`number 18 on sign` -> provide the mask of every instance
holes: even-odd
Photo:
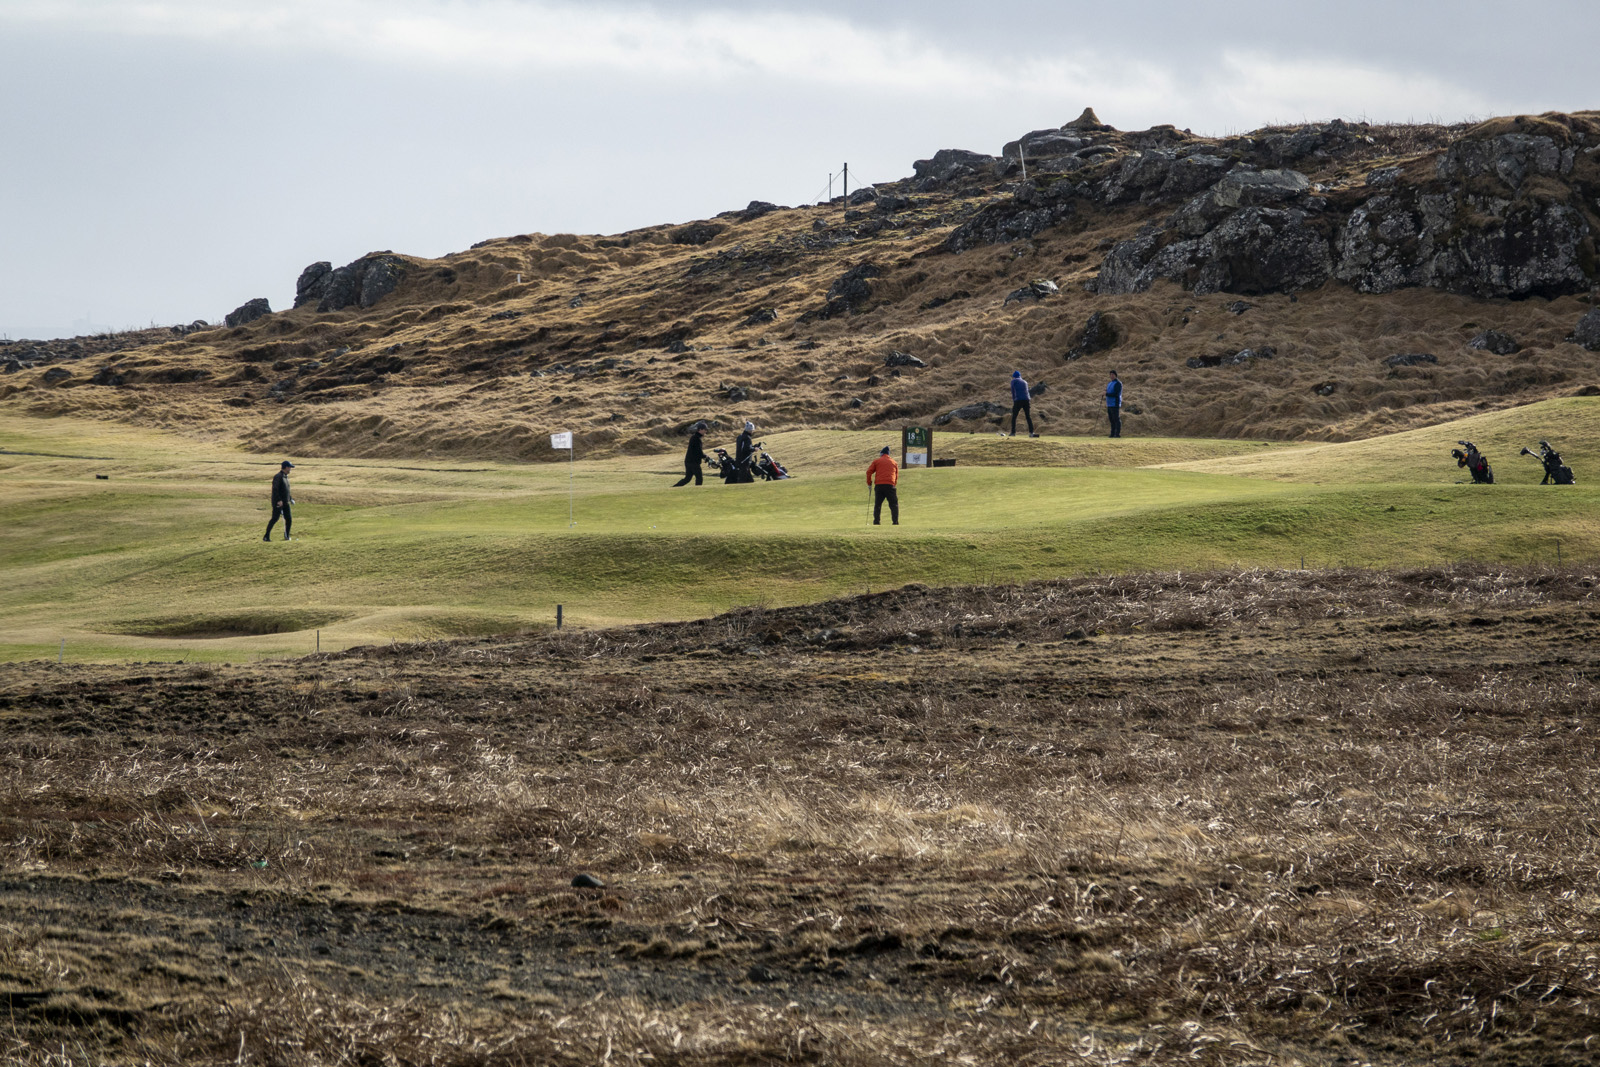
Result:
[[[573,514],[573,464],[575,451],[573,443],[573,436],[571,431],[557,432],[550,435],[551,449],[556,450],[566,449],[569,453],[569,527],[574,526],[575,522]]]

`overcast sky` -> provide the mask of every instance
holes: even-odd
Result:
[[[946,146],[993,152],[1022,133],[1071,121],[1086,105],[1123,130],[1167,122],[1214,135],[1318,118],[1450,121],[1508,113],[1599,108],[1593,0],[1299,2],[1162,0],[984,5],[965,0],[632,3],[590,0],[0,0],[0,337],[45,337],[220,317],[254,296],[287,308],[299,270],[316,259],[341,264],[378,248],[435,257],[492,237],[528,232],[605,233],[708,216],[759,199],[798,205],[816,196],[845,161],[858,181],[909,176],[912,162]]]

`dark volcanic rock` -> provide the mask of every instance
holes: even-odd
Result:
[[[991,170],[997,161],[996,157],[966,150],[946,149],[938,151],[931,159],[915,161],[913,165],[915,178],[922,180],[919,189],[930,183],[934,186],[960,178],[973,176],[981,172]]]
[[[957,408],[947,413],[938,416],[933,419],[934,425],[945,425],[956,419],[968,421],[1006,414],[1010,409],[991,401],[980,401]]]
[[[299,307],[309,303],[320,302],[326,291],[329,279],[333,269],[329,261],[319,261],[306,267],[297,280],[294,307]]]
[[[777,321],[776,309],[770,308],[763,308],[750,313],[741,323],[741,327],[752,327]]]
[[[1002,305],[1008,305],[1013,302],[1035,302],[1059,294],[1059,288],[1054,281],[1046,279],[1037,279],[1025,286],[1008,293]]]
[[[893,351],[885,360],[885,366],[892,367],[911,367],[922,368],[928,366],[923,360],[913,355],[899,351]]]
[[[1468,347],[1473,349],[1486,350],[1498,355],[1509,355],[1520,351],[1521,347],[1519,343],[1507,333],[1493,329],[1489,329],[1480,333],[1468,343]]]
[[[708,243],[725,230],[726,226],[717,223],[705,222],[698,222],[681,227],[671,232],[670,239],[673,244],[697,246]]]
[[[255,298],[237,308],[225,317],[225,325],[230,328],[246,324],[272,313],[269,301],[265,298]]]
[[[1590,351],[1600,351],[1600,308],[1593,308],[1582,317],[1571,336],[1570,340]]]
[[[1384,361],[1391,367],[1407,366],[1414,366],[1424,364],[1437,364],[1438,360],[1434,355],[1426,353],[1413,353],[1411,354],[1397,354],[1389,357]]]
[[[406,262],[391,252],[371,254],[335,270],[325,261],[310,265],[302,273],[297,283],[296,308],[315,300],[319,312],[337,311],[351,306],[370,307],[397,288],[406,271]]]
[[[882,276],[883,270],[872,263],[861,263],[847,271],[834,281],[828,290],[824,307],[808,313],[806,318],[831,318],[861,310],[873,294],[868,280]]]
[[[1254,349],[1245,349],[1226,355],[1192,357],[1186,360],[1186,365],[1193,369],[1240,365],[1259,360],[1269,360],[1275,358],[1276,350],[1271,346],[1260,346]]]
[[[1065,355],[1065,359],[1069,361],[1102,351],[1106,351],[1116,346],[1120,336],[1114,319],[1102,312],[1097,311],[1091,315],[1077,340]]]
[[[72,372],[62,367],[51,367],[43,373],[42,379],[46,384],[56,385],[72,377]]]

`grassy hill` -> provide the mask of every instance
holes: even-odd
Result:
[[[236,658],[381,641],[544,628],[560,603],[573,625],[695,617],[749,604],[777,606],[910,583],[975,584],[1097,572],[1271,566],[1399,565],[1477,560],[1527,563],[1600,556],[1594,480],[1580,460],[1575,488],[1539,487],[1537,464],[1514,456],[1517,443],[1548,436],[1572,458],[1600,449],[1600,399],[1548,401],[1373,440],[1314,446],[1235,441],[936,435],[935,445],[956,467],[905,472],[902,527],[869,526],[863,466],[892,435],[873,431],[796,431],[766,439],[798,476],[780,483],[669,489],[681,469],[666,456],[581,459],[573,465],[349,460],[307,461],[296,472],[296,539],[262,544],[271,462],[190,436],[81,420],[5,420],[0,490],[8,518],[0,538],[6,581],[0,595],[0,658],[29,658],[58,653],[64,638],[71,658]],[[1500,475],[1496,487],[1465,485],[1446,451],[1461,436],[1485,447]]]
[[[671,454],[689,421],[710,418],[728,438],[749,417],[766,433],[811,428],[854,430],[927,422],[974,401],[1007,403],[1006,378],[1018,368],[1039,388],[1035,412],[1047,432],[1072,437],[1100,431],[1102,386],[1111,368],[1126,380],[1130,434],[1338,442],[1420,427],[1488,410],[1600,389],[1594,354],[1565,340],[1591,303],[1585,294],[1498,301],[1415,287],[1376,295],[1333,281],[1307,291],[1198,294],[1161,280],[1147,291],[1116,296],[1096,290],[1106,252],[1172,212],[1182,198],[1087,193],[1054,223],[1015,239],[960,237],[987,219],[1000,224],[1064,183],[1103,191],[1153,149],[1208,152],[1232,166],[1279,167],[1279,145],[1308,131],[1265,130],[1233,138],[1207,139],[1163,127],[1131,134],[1095,127],[1094,159],[1069,175],[974,172],[942,183],[924,178],[879,183],[865,202],[736,211],[686,225],[666,224],[612,236],[524,234],[490,240],[437,260],[384,253],[399,286],[369,306],[319,312],[314,302],[231,328],[86,340],[0,380],[0,413],[37,417],[67,415],[195,432],[254,451],[310,456],[553,460],[546,433],[574,430],[585,456]],[[1441,151],[1464,138],[1553,131],[1573,141],[1579,175],[1600,171],[1591,147],[1600,121],[1586,113],[1458,127],[1343,125],[1337,146],[1294,159],[1316,205],[1340,211],[1393,174],[1399,191],[1431,181]],[[1487,327],[1510,333],[1521,348],[1503,356],[1467,345]],[[1008,295],[1038,279],[1056,282],[1060,293],[1039,301],[1008,302]],[[886,367],[893,352],[913,355],[926,366]],[[1516,196],[1556,196],[1544,178]],[[950,426],[988,430],[995,418],[983,415]],[[1095,344],[1086,343],[1090,316],[1100,315]],[[1434,362],[1392,363],[1394,356],[1429,356]]]

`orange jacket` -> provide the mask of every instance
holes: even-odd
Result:
[[[868,485],[882,485],[893,486],[897,484],[899,468],[895,461],[889,455],[879,455],[868,467],[866,475]]]

